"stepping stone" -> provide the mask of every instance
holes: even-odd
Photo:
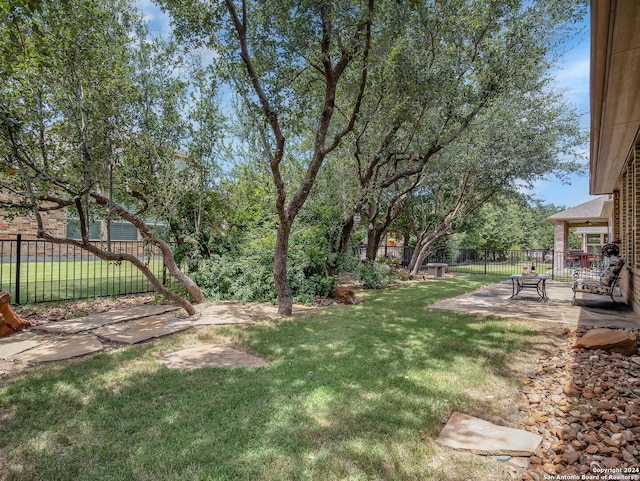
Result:
[[[0,339],[0,359],[6,360],[22,352],[47,342],[46,338],[42,336],[38,336],[31,333],[22,333],[18,334],[15,334],[8,338]]]
[[[217,367],[224,368],[247,367],[260,367],[265,365],[269,362],[263,359],[232,348],[227,346],[210,344],[212,345],[201,345],[170,353],[158,359],[160,362],[170,368],[181,369],[194,369],[204,367]]]
[[[169,305],[140,305],[114,311],[97,313],[84,317],[56,322],[34,327],[36,329],[51,333],[59,333],[70,334],[95,329],[107,325],[142,318],[148,316],[157,315],[173,311],[179,309],[178,307]]]
[[[65,339],[52,341],[43,343],[38,346],[9,357],[8,359],[34,363],[51,361],[62,360],[85,355],[94,352],[101,351],[103,347],[99,340],[95,336],[88,334],[83,335],[73,336]]]
[[[456,449],[470,451],[476,454],[489,455],[530,456],[536,451],[542,440],[541,436],[522,430],[500,426],[491,423],[459,412],[454,412],[436,440],[439,444]]]
[[[203,306],[199,309],[200,313],[200,318],[193,322],[193,326],[208,325],[214,325],[237,324],[250,323],[254,322],[250,311],[240,304],[213,304]]]
[[[172,315],[168,314],[163,316],[152,316],[130,321],[123,322],[113,325],[107,325],[93,331],[94,334],[103,338],[113,341],[129,344],[133,344],[144,341],[148,339],[159,337],[175,333],[190,328],[194,324],[189,320],[179,319]]]

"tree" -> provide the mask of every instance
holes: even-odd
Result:
[[[478,209],[461,232],[464,239],[464,246],[469,247],[486,248],[490,250],[505,251],[513,248],[520,249],[537,249],[552,250],[554,246],[554,231],[553,226],[545,220],[552,215],[566,209],[566,207],[542,204],[538,201],[528,199],[521,194],[509,197],[502,195],[498,196],[490,202]],[[580,249],[580,239],[573,235],[571,239],[576,248]]]
[[[516,92],[515,95],[493,104],[461,138],[462,142],[439,154],[437,162],[447,166],[447,170],[432,166],[438,174],[436,179],[432,174],[426,185],[433,187],[426,190],[430,205],[428,222],[423,223],[410,267],[415,274],[435,241],[458,231],[470,216],[493,197],[501,193],[516,192],[522,187],[546,176],[574,171],[581,167],[575,150],[583,141],[572,110],[557,94],[542,91]]]
[[[374,2],[328,2],[281,0],[275,2],[225,1],[226,13],[202,2],[186,2],[178,0],[165,0],[161,3],[170,11],[182,35],[216,48],[225,62],[230,79],[245,101],[245,107],[252,115],[252,122],[262,141],[263,155],[268,161],[276,192],[275,207],[278,219],[273,269],[280,315],[292,315],[292,296],[287,273],[287,257],[292,225],[308,197],[323,162],[353,128],[367,83],[367,66]],[[307,157],[301,178],[295,184],[287,183],[284,170],[288,152],[296,152],[288,146],[287,135],[292,143],[312,136],[311,145],[298,147]],[[342,87],[350,81],[356,84]]]
[[[566,153],[580,138],[574,119],[561,110],[566,106],[548,90],[547,59],[553,37],[561,27],[575,19],[577,2],[539,2],[529,5],[518,2],[467,2],[406,2],[400,16],[391,6],[386,10],[385,21],[392,34],[375,40],[370,58],[371,76],[379,82],[371,89],[354,130],[356,134],[352,149],[355,162],[354,172],[359,181],[359,192],[353,201],[353,209],[343,223],[343,247],[353,225],[353,214],[363,212],[368,220],[367,258],[374,259],[381,238],[396,219],[412,191],[421,190],[417,197],[433,196],[440,212],[422,227],[432,226],[419,238],[425,253],[432,241],[450,233],[453,225],[461,225],[473,202],[487,201],[481,193],[497,192],[517,181],[528,181],[537,176],[574,171],[577,163],[558,157],[553,162],[550,153]],[[473,187],[471,183],[485,178],[485,169],[495,169],[495,182]],[[540,154],[527,145],[525,154],[513,148],[526,143],[542,147]],[[492,129],[483,127],[489,121]]]
[[[89,227],[91,220],[121,218],[135,225],[145,241],[159,249],[170,272],[199,303],[204,299],[197,285],[178,269],[169,245],[149,228],[144,219],[160,213],[174,202],[170,199],[172,176],[176,173],[175,149],[182,137],[179,106],[186,87],[168,74],[158,75],[158,56],[145,72],[142,64],[151,54],[145,41],[137,42],[138,56],[133,55],[135,44],[134,29],[139,26],[139,18],[125,1],[89,3],[76,0],[48,2],[28,16],[28,21],[4,26],[12,32],[2,41],[2,51],[11,61],[10,66],[2,70],[2,87],[0,91],[0,165],[10,174],[2,185],[11,197],[0,206],[11,212],[28,211],[36,217],[38,236],[52,242],[77,246],[105,260],[131,262],[146,276],[157,291],[180,305],[191,314],[196,311],[188,300],[163,286],[143,261],[127,253],[118,253],[89,241]],[[54,237],[42,220],[42,212],[64,209],[78,218],[81,235],[79,240]]]

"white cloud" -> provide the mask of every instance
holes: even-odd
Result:
[[[137,0],[133,3],[135,7],[142,11],[144,20],[148,22],[151,33],[155,35],[164,35],[169,34],[171,30],[170,19],[169,15],[165,13],[154,3],[150,0]]]

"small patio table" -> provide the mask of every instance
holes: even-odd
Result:
[[[524,289],[535,289],[537,294],[536,299],[546,301],[548,298],[546,294],[546,281],[550,277],[545,275],[529,275],[515,274],[510,276],[512,283],[512,295],[509,299],[516,299],[521,291]]]

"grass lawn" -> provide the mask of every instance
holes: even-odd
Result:
[[[35,367],[0,388],[0,480],[195,480],[369,480],[373,479],[470,480],[509,480],[506,470],[495,460],[446,450],[433,441],[453,409],[512,425],[517,407],[518,363],[539,339],[538,332],[523,323],[498,319],[482,319],[457,313],[429,309],[427,304],[486,285],[488,277],[465,276],[403,285],[388,290],[365,292],[363,305],[334,307],[246,328],[202,328],[148,343],[74,360]],[[272,361],[263,368],[171,370],[155,361],[158,355],[204,341],[235,343]]]
[[[530,265],[530,262],[521,261],[519,262],[514,262],[494,263],[490,262],[486,263],[480,262],[473,264],[461,264],[453,265],[449,267],[450,272],[476,274],[499,275],[503,278],[513,274],[521,274],[524,265]],[[536,269],[539,274],[544,274],[552,270],[553,265],[550,263],[540,263],[536,262]]]
[[[145,292],[153,291],[153,287],[140,271],[128,262],[117,263],[99,260],[47,261],[21,261],[20,303],[25,304],[36,302],[67,300]],[[0,290],[10,291],[15,298],[16,262],[0,263]],[[163,261],[155,259],[148,262],[150,269],[162,279]]]

